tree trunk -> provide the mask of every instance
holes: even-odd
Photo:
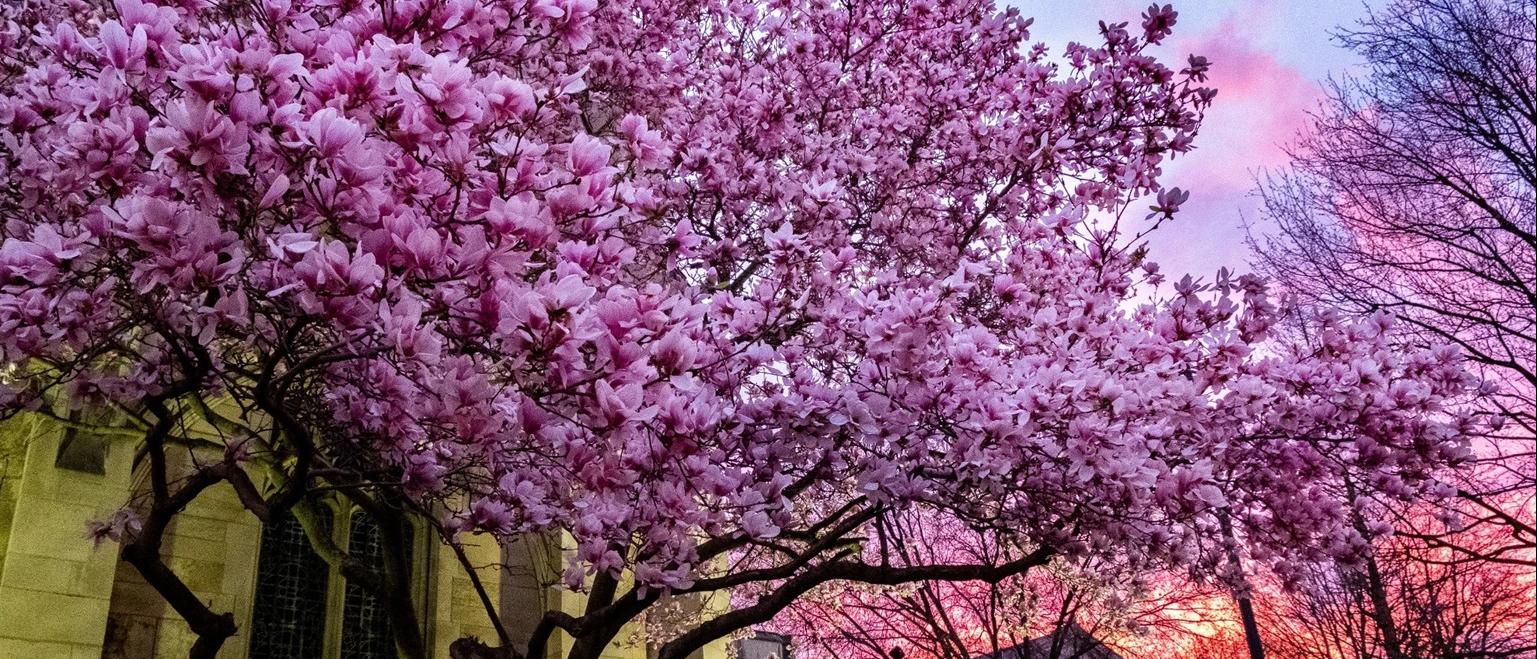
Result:
[[[1384,651],[1389,659],[1406,659],[1401,646],[1401,642],[1391,608],[1388,601],[1384,581],[1374,556],[1368,555],[1365,560],[1368,586],[1368,595],[1372,604],[1372,617],[1382,636]]]
[[[1367,593],[1372,605],[1370,616],[1382,636],[1383,649],[1388,659],[1406,659],[1401,648],[1401,644],[1391,607],[1388,601],[1385,584],[1373,551],[1369,546],[1364,560],[1366,569],[1367,585]],[[1367,539],[1371,536],[1357,505],[1357,494],[1352,482],[1348,478],[1345,483],[1347,496],[1351,511],[1352,526],[1363,539]]]
[[[1264,659],[1265,655],[1263,644],[1259,631],[1251,599],[1248,594],[1235,588],[1232,593],[1238,608],[1250,659]],[[1218,514],[1227,552],[1227,558],[1231,568],[1238,577],[1243,578],[1244,572],[1236,547],[1237,542],[1228,513],[1224,510]]]
[[[525,659],[511,646],[492,647],[473,637],[466,637],[455,640],[449,647],[449,659]]]
[[[233,615],[229,613],[215,613],[159,558],[159,542],[140,544],[136,542],[124,547],[123,556],[166,601],[185,622],[197,637],[189,652],[189,659],[215,659],[224,642],[238,631]]]
[[[379,571],[381,591],[374,594],[386,604],[399,659],[427,659],[427,653],[412,587],[413,565],[407,550],[414,536],[409,533],[410,522],[400,509],[386,503],[366,512],[374,516],[381,540],[383,565]]]
[[[602,653],[617,635],[622,626],[617,625],[608,625],[588,630],[584,630],[586,633],[576,638],[566,659],[599,659]]]
[[[1234,596],[1238,606],[1250,659],[1264,659],[1265,655],[1251,600],[1247,595],[1241,595],[1235,592]]]
[[[169,475],[169,464],[165,451],[165,441],[176,418],[165,406],[164,398],[179,394],[175,386],[163,396],[144,399],[144,407],[156,416],[156,422],[145,434],[145,447],[149,462],[152,502],[138,532],[130,538],[125,538],[121,555],[186,623],[197,639],[189,650],[189,659],[215,659],[224,642],[239,630],[232,613],[216,613],[166,564],[162,556],[164,537],[174,518],[208,488],[224,480],[223,471],[209,467],[195,469],[173,492]]]

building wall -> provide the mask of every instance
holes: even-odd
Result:
[[[109,443],[102,475],[56,467],[63,428],[34,416],[0,421],[0,658],[71,659],[185,657],[195,637],[132,567],[118,560],[118,546],[110,541],[97,547],[84,536],[87,521],[107,518],[144,485],[134,475],[134,441],[123,437]],[[179,515],[166,535],[167,564],[214,610],[233,612],[242,631],[249,629],[261,535],[260,521],[242,508],[228,484],[210,489]],[[478,570],[483,585],[515,637],[553,605],[576,615],[585,605],[582,595],[556,587],[563,542],[512,543],[506,550],[486,535],[465,537],[466,556]],[[424,537],[420,544],[427,573],[423,589],[431,655],[446,659],[450,642],[468,635],[494,643],[497,635],[476,592],[452,550]],[[621,634],[604,654],[604,659],[647,659],[644,634],[638,627]],[[226,642],[219,657],[245,658],[249,639],[242,632]],[[552,659],[563,656],[571,640],[557,633],[546,656]],[[726,659],[724,642],[707,647],[699,659]],[[709,604],[719,609],[723,598]]]
[[[448,657],[449,645],[461,637],[476,637],[495,646],[498,635],[469,577],[450,548],[435,541],[430,543],[433,554],[431,562],[434,577],[429,582],[432,601],[428,641],[435,657]],[[485,535],[462,537],[466,555],[472,565],[481,566],[496,565],[500,558],[500,548],[493,539]],[[487,594],[495,602],[502,585],[500,569],[479,569],[477,573]]]
[[[84,536],[87,521],[108,516],[128,499],[132,452],[114,445],[107,453],[104,474],[90,474],[53,467],[62,433],[58,427],[31,417],[10,420],[0,425],[0,442],[8,456],[7,477],[0,485],[0,509],[9,509],[0,516],[0,538],[4,538],[0,567],[0,657],[25,657],[29,659],[99,659],[118,561],[113,546],[94,547]],[[14,456],[24,455],[17,466]]]
[[[4,573],[6,549],[10,533],[18,491],[26,456],[27,437],[20,422],[9,425],[0,424],[0,576]]]
[[[178,516],[168,531],[165,546],[166,562],[200,598],[217,611],[231,611],[243,630],[249,627],[257,558],[261,529],[259,521],[242,508],[231,487],[224,485],[209,489]],[[150,657],[185,657],[196,639],[179,616],[168,607],[132,566],[118,561],[101,657],[131,659]],[[220,656],[245,657],[249,636],[238,634],[227,641]],[[103,553],[116,553],[104,546]]]

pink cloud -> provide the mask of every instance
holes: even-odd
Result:
[[[1212,61],[1211,82],[1220,92],[1208,115],[1197,142],[1198,152],[1179,166],[1187,170],[1199,165],[1207,181],[1214,175],[1219,181],[1247,188],[1251,182],[1248,170],[1284,165],[1286,161],[1285,147],[1306,124],[1307,112],[1315,108],[1321,95],[1320,85],[1250,42],[1244,30],[1263,29],[1259,26],[1239,27],[1247,22],[1240,16],[1230,16],[1212,29],[1176,43],[1175,51],[1203,55]]]
[[[1244,10],[1228,16],[1212,27],[1174,42],[1170,57],[1192,53],[1207,57],[1212,63],[1210,84],[1220,90],[1197,138],[1195,151],[1169,163],[1164,182],[1193,191],[1192,198],[1172,225],[1152,236],[1152,254],[1172,276],[1185,272],[1207,276],[1224,266],[1242,269],[1247,259],[1242,222],[1257,220],[1257,204],[1250,194],[1257,171],[1284,167],[1288,159],[1284,149],[1307,124],[1307,112],[1315,108],[1322,93],[1320,85],[1253,42],[1249,35],[1264,29],[1265,16],[1258,10]]]

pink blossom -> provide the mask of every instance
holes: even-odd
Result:
[[[143,25],[135,25],[131,35],[124,29],[123,25],[115,21],[110,21],[102,25],[99,37],[108,62],[116,69],[127,70],[140,63],[146,52],[147,34]]]
[[[601,140],[587,135],[577,135],[570,147],[569,166],[573,174],[577,176],[590,176],[607,167],[612,149]]]
[[[120,542],[138,533],[142,528],[142,521],[135,511],[128,508],[119,508],[106,520],[87,522],[85,536],[92,541],[97,548],[106,541]]]
[[[236,421],[271,430],[274,409],[314,426],[319,457],[398,476],[400,495],[448,512],[449,531],[571,534],[573,588],[590,574],[631,575],[648,589],[688,588],[730,561],[700,555],[703,542],[740,546],[802,537],[830,510],[939,509],[966,527],[1078,556],[1112,553],[1138,565],[1212,566],[1204,535],[1223,514],[1274,563],[1357,552],[1362,537],[1320,491],[1345,474],[1384,497],[1426,497],[1463,458],[1471,423],[1447,412],[1472,389],[1454,350],[1395,348],[1391,319],[1312,318],[1319,346],[1294,347],[1272,333],[1283,311],[1257,277],[1178,278],[1168,300],[1148,294],[1161,273],[1135,255],[1135,232],[1096,221],[1152,195],[1154,220],[1175,214],[1190,193],[1159,183],[1167,154],[1190,149],[1211,98],[1203,59],[1175,72],[1149,51],[1175,24],[1171,7],[1150,7],[1138,34],[1108,23],[1101,43],[1069,46],[1062,65],[1028,44],[1027,20],[982,0],[938,0],[908,9],[792,0],[774,12],[748,3],[560,0],[432,4],[280,0],[236,13],[219,4],[117,1],[115,15],[51,13],[50,26],[14,25],[13,82],[0,97],[0,366],[8,369],[0,413],[21,412],[82,391],[139,410],[152,391],[182,396],[169,409],[235,396]],[[293,428],[277,428],[271,455],[298,456]],[[126,519],[92,531],[99,538],[132,531]]]

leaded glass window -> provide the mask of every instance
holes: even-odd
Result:
[[[325,631],[329,566],[311,547],[298,521],[289,513],[276,516],[264,526],[258,561],[256,591],[253,609],[250,658],[255,659],[287,659],[322,656]],[[323,528],[330,529],[330,515],[323,508],[316,513]]]
[[[396,656],[388,612],[375,597],[356,584],[348,583],[345,592],[341,646],[341,659],[390,659]],[[349,550],[352,555],[372,566],[382,569],[384,559],[379,528],[369,516],[361,512],[352,514],[349,535]],[[403,548],[406,565],[411,565],[411,537],[408,529]]]

